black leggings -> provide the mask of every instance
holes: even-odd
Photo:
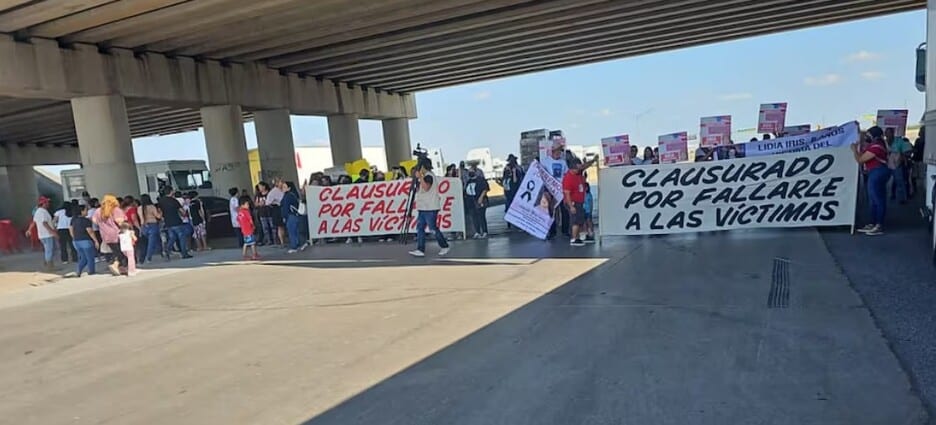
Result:
[[[77,252],[72,241],[72,238],[68,229],[58,229],[59,240],[61,259],[62,262],[77,261]],[[69,257],[69,252],[71,255],[71,260]]]
[[[128,263],[128,259],[120,249],[120,243],[106,243],[112,252],[109,255],[107,259],[109,263],[113,263],[116,259],[119,263],[120,267],[127,267]]]
[[[473,209],[473,219],[476,232],[483,235],[488,233],[488,229],[486,215],[487,206],[479,206],[475,205]]]

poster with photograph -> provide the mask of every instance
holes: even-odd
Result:
[[[659,144],[659,153],[660,163],[664,164],[688,161],[688,133],[684,132],[673,133],[659,136],[658,140]]]
[[[757,131],[761,133],[777,134],[784,129],[787,109],[787,103],[773,103],[761,104],[759,113],[759,117]]]
[[[901,110],[878,110],[876,124],[879,127],[885,130],[888,128],[893,128],[896,136],[905,137],[908,119],[908,110],[903,109]]]
[[[603,161],[604,166],[611,167],[630,164],[630,152],[629,135],[622,135],[604,138],[601,141],[602,151],[604,160]]]
[[[731,139],[731,115],[720,116],[704,117],[700,119],[700,144],[704,147],[713,147],[723,145],[727,145]]]

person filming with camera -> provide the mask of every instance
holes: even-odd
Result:
[[[420,161],[414,169],[414,184],[418,184],[414,202],[417,213],[417,249],[408,253],[415,257],[425,257],[426,227],[434,234],[437,242],[440,247],[439,256],[445,256],[449,251],[449,245],[443,234],[438,230],[437,221],[442,199],[438,189],[439,180],[432,172],[431,161]]]

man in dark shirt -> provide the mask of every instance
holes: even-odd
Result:
[[[191,258],[188,248],[187,234],[187,230],[182,220],[182,205],[175,196],[175,191],[170,187],[166,187],[164,194],[158,201],[157,206],[161,212],[166,230],[168,235],[168,244],[170,248],[177,245],[182,258]]]

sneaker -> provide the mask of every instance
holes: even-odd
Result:
[[[867,233],[875,228],[876,226],[872,224],[869,224],[865,226],[856,230],[858,232],[863,233]]]
[[[486,239],[488,238],[488,234],[487,233],[483,233],[480,235],[480,239]]]
[[[354,242],[353,241],[352,238],[348,238],[345,242],[346,244],[350,244]]]
[[[121,273],[117,265],[112,264],[108,266],[109,271],[115,276],[120,276]]]
[[[481,238],[481,234],[480,233],[476,233],[471,237],[474,239],[479,239]]]
[[[289,249],[287,252],[287,254],[293,254],[298,252],[297,250],[293,249]]]
[[[70,272],[68,273],[67,273],[62,277],[67,278],[76,278],[80,276],[75,272]]]
[[[298,249],[301,251],[305,251],[310,245],[308,241],[307,241]]]
[[[590,235],[587,235],[584,240],[584,243],[589,244],[593,244],[596,242],[594,236]]]
[[[874,226],[873,228],[865,232],[864,233],[869,236],[873,236],[882,235],[884,234],[883,230],[881,226]]]
[[[364,242],[362,237],[358,237],[357,239],[357,243],[360,244]]]
[[[417,249],[418,250],[409,251],[409,253],[411,256],[418,257],[424,257],[425,255],[425,253],[424,252]]]
[[[574,239],[570,241],[570,245],[578,247],[585,246],[585,244],[582,240],[576,239]]]
[[[447,247],[440,249],[440,250],[438,254],[440,256],[444,256],[448,254],[450,250],[451,249]]]

